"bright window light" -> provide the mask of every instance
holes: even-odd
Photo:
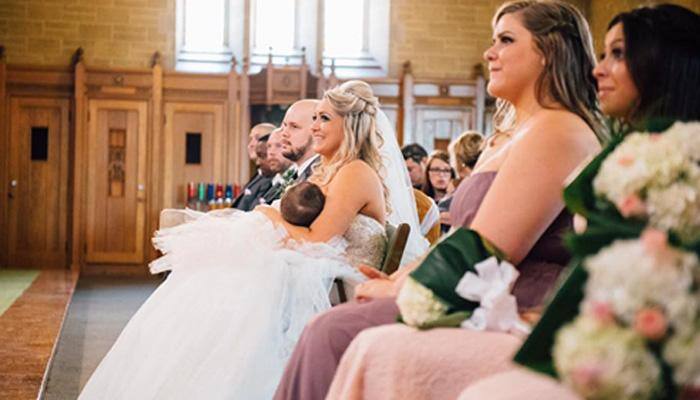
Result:
[[[358,54],[363,50],[364,12],[363,8],[365,1],[361,0],[350,1],[348,0],[325,0],[325,27],[324,25],[325,53],[333,55],[341,55]]]
[[[267,51],[270,46],[274,50],[272,51],[278,53],[293,50],[294,46],[295,26],[295,0],[257,0],[255,14],[255,47],[260,51]]]
[[[224,46],[224,21],[225,15],[224,0],[185,0],[185,33],[184,43],[186,48],[191,51],[221,51]]]

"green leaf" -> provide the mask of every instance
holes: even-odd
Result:
[[[575,259],[571,264],[571,271],[562,284],[552,299],[535,327],[515,356],[514,361],[531,369],[557,377],[553,364],[551,351],[554,344],[556,332],[575,318],[579,311],[579,304],[583,298],[583,291],[588,275],[581,263],[581,259]]]
[[[593,191],[593,187],[592,183],[596,176],[605,158],[622,142],[623,136],[619,135],[613,137],[606,147],[594,158],[564,190],[564,200],[569,211],[587,217],[589,213],[595,209],[596,201],[596,197]]]
[[[472,230],[461,228],[456,230],[433,247],[419,267],[409,275],[428,289],[449,307],[449,311],[471,311],[479,306],[479,303],[464,299],[455,292],[455,287],[466,272],[470,271],[475,272],[474,265],[490,257],[495,253],[500,253],[494,246],[481,238],[479,234]]]

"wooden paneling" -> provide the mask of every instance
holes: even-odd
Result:
[[[12,267],[24,267],[39,268],[50,267],[57,268],[65,267],[67,255],[67,231],[68,167],[69,101],[60,99],[22,98],[12,98],[10,120],[10,170],[8,245],[8,265]],[[46,134],[47,140],[46,153],[37,159],[32,159],[32,140],[33,132]],[[42,143],[35,143],[39,148]]]
[[[163,176],[164,186],[162,204],[163,208],[184,208],[186,201],[186,182],[221,182],[225,180],[227,164],[225,158],[226,145],[224,131],[224,104],[206,103],[176,103],[170,102],[165,104],[164,153],[164,167]],[[201,164],[185,164],[185,138],[188,133],[201,134]]]
[[[138,101],[104,100],[91,100],[89,103],[88,138],[87,217],[87,251],[86,258],[87,262],[104,263],[142,263],[144,259],[144,244],[147,173],[146,157],[147,123],[147,103]]]
[[[255,104],[287,104],[340,83],[335,75],[314,77],[305,66],[269,66],[251,76],[247,59],[239,69],[234,62],[229,74],[207,74],[164,71],[155,57],[151,69],[99,68],[84,65],[81,49],[73,57],[72,66],[47,67],[7,65],[0,58],[0,177],[5,182],[0,196],[0,267],[7,267],[9,258],[9,170],[11,162],[17,171],[24,170],[10,145],[10,134],[23,122],[10,115],[10,99],[44,99],[53,105],[60,104],[60,117],[62,164],[50,173],[60,175],[61,184],[53,185],[60,193],[56,198],[42,192],[39,208],[46,202],[64,201],[63,209],[52,213],[47,210],[45,222],[64,237],[50,242],[68,244],[72,269],[78,270],[89,263],[130,264],[143,264],[155,256],[148,240],[157,224],[158,214],[163,207],[183,207],[187,181],[238,182],[248,179],[249,164],[244,144],[250,127],[250,107]],[[436,142],[441,145],[464,129],[482,126],[485,100],[483,78],[477,76],[477,81],[433,80],[414,79],[409,67],[399,79],[373,78],[367,80],[374,88],[389,119],[396,128],[400,143],[418,141],[431,148]],[[109,171],[110,130],[123,137],[125,155],[121,187]],[[187,132],[202,134],[202,159],[199,165],[185,164],[185,136]],[[25,226],[34,226],[34,214],[28,214],[23,224],[12,222],[17,243],[27,243]],[[28,255],[14,258],[38,260],[33,249]],[[64,254],[55,259],[59,265],[67,260]],[[34,210],[17,209],[17,215]]]
[[[8,199],[6,194],[9,187],[7,186],[9,182],[7,163],[10,163],[6,156],[9,154],[7,130],[6,105],[6,72],[7,68],[4,55],[4,47],[0,45],[0,183],[0,267],[7,265],[7,239],[2,239],[7,237],[7,203]]]

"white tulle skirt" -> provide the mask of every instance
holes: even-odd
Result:
[[[284,232],[273,226],[263,214],[252,212],[218,217],[204,216],[192,222],[159,232],[153,243],[166,254],[151,265],[153,271],[168,270],[172,272],[135,314],[83,389],[79,399],[268,399],[272,397],[286,362],[306,322],[314,315],[330,307],[328,296],[333,277],[355,274],[343,257],[344,239],[334,239],[331,244],[296,244],[287,240]]]

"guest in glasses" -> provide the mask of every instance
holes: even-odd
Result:
[[[417,189],[422,189],[425,181],[425,168],[428,155],[427,151],[423,147],[416,143],[412,143],[404,146],[401,150],[406,164],[413,187]]]
[[[432,198],[437,203],[448,194],[448,190],[451,180],[455,178],[455,174],[450,165],[449,155],[444,151],[440,150],[436,150],[429,156],[426,168],[425,181],[421,190]]]

